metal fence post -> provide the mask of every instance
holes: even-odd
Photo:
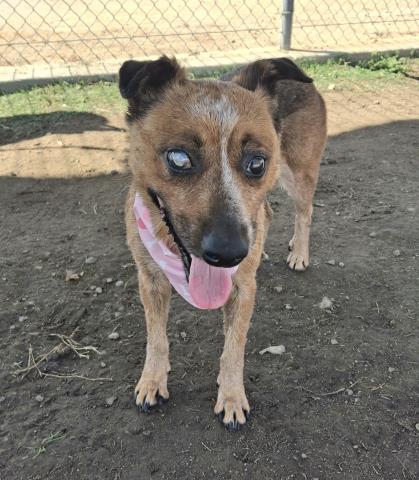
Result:
[[[280,41],[280,48],[284,50],[289,50],[291,47],[291,43],[292,27],[294,8],[294,0],[283,0],[282,19],[282,29]]]

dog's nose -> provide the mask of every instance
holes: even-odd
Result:
[[[202,244],[202,251],[203,259],[209,264],[213,266],[227,268],[236,266],[247,256],[249,248],[248,243],[238,232],[225,231],[223,235],[219,235],[215,232],[211,232],[203,237]]]

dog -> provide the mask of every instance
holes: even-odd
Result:
[[[256,275],[272,215],[267,196],[279,180],[295,201],[295,229],[289,245],[288,267],[300,272],[309,265],[309,239],[312,211],[312,203],[327,135],[325,103],[309,77],[295,64],[287,58],[259,60],[216,80],[191,80],[176,60],[164,56],[155,61],[126,61],[119,70],[119,92],[128,101],[127,122],[129,129],[129,164],[132,174],[125,212],[128,244],[138,269],[139,291],[144,308],[147,330],[146,358],[142,374],[135,388],[135,402],[142,412],[168,400],[169,347],[166,331],[172,287],[195,307],[205,309],[223,308],[225,340],[218,378],[218,394],[214,412],[228,430],[235,431],[245,424],[250,412],[243,382],[244,353],[247,334],[255,302]]]

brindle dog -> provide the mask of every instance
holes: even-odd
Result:
[[[301,271],[309,265],[309,236],[312,213],[312,201],[318,178],[320,162],[326,140],[326,112],[324,102],[308,76],[291,61],[285,58],[256,61],[216,81],[189,79],[176,60],[164,56],[157,60],[145,62],[126,61],[119,71],[120,94],[128,100],[128,120],[130,143],[129,163],[133,175],[126,205],[127,239],[138,269],[140,297],[144,306],[148,339],[144,369],[135,389],[136,403],[143,412],[168,399],[169,347],[166,331],[172,287],[163,265],[152,251],[156,246],[167,246],[166,255],[174,255],[182,267],[183,287],[198,308],[223,308],[225,341],[217,380],[219,387],[215,411],[228,430],[236,430],[246,422],[250,409],[243,383],[244,350],[256,294],[256,275],[272,214],[266,194],[275,187],[278,178],[294,200],[296,209],[294,234],[290,242],[287,262],[290,268]],[[146,216],[151,226],[147,245],[140,235]],[[134,214],[134,203],[141,199],[141,213]]]

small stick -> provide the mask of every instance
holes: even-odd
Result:
[[[85,380],[90,381],[113,381],[113,379],[108,377],[105,377],[91,378],[80,375],[74,374],[65,374],[49,373],[45,373],[39,372],[41,377],[65,378],[73,378]]]
[[[201,441],[201,443],[208,451],[212,452],[212,448],[211,450],[205,443]]]
[[[317,396],[330,396],[338,394],[348,389],[350,389],[358,383],[359,383],[360,380],[357,380],[357,381],[353,383],[348,387],[343,387],[337,390],[331,392],[323,393],[317,393],[303,387],[299,387],[302,389]]]

